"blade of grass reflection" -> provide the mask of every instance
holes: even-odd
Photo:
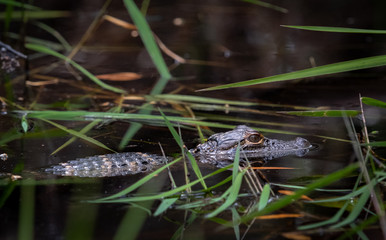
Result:
[[[114,240],[118,240],[137,239],[138,235],[148,216],[148,212],[140,208],[151,209],[151,208],[155,200],[149,200],[147,201],[142,201],[137,203],[140,207],[133,205],[130,206],[122,220],[114,237]],[[165,179],[165,175],[163,179],[158,179],[150,184],[143,185],[139,188],[138,193],[144,195],[155,193],[160,191]]]
[[[136,5],[133,0],[124,0],[124,3],[133,21],[137,28],[143,43],[145,46],[151,58],[162,78],[170,79],[171,75],[163,59],[160,51],[155,41],[151,30],[144,17]]]
[[[181,225],[173,235],[171,238],[171,240],[177,240],[183,239],[183,234],[186,229],[196,220],[198,216],[197,215],[195,212],[191,212],[191,213],[188,219],[183,223]]]
[[[107,150],[114,152],[117,152],[112,149],[111,149],[102,143],[96,140],[81,133],[65,127],[61,125],[51,121],[43,119],[40,119],[60,129],[69,133],[70,134],[82,139],[98,146]]]
[[[18,239],[25,240],[34,239],[34,234],[35,202],[35,187],[33,178],[24,180],[30,184],[22,185],[20,189],[21,193],[20,208],[19,216],[18,231]]]
[[[239,228],[240,222],[240,216],[237,211],[237,210],[234,206],[230,209],[232,213],[232,215],[233,227],[236,239],[239,240],[240,240],[240,226]]]
[[[94,233],[97,221],[99,205],[80,202],[79,199],[84,199],[91,195],[97,194],[101,191],[102,183],[94,180],[92,188],[86,188],[81,191],[71,191],[71,203],[68,208],[66,216],[66,224],[65,235],[64,239],[75,239],[90,240],[94,239],[93,233]]]
[[[105,89],[118,93],[122,93],[122,94],[126,93],[126,91],[112,86],[105,83],[99,79],[94,75],[77,63],[76,62],[61,54],[44,46],[40,45],[32,44],[29,43],[25,45],[25,47],[31,50],[44,53],[56,57],[65,61],[69,63],[81,72],[96,84]]]
[[[128,129],[122,139],[119,145],[119,149],[122,150],[129,142],[142,126],[142,124],[140,123],[131,123],[130,127]],[[161,77],[157,82],[150,93],[150,95],[153,95],[162,93],[162,92],[169,80],[169,78],[167,78]],[[147,103],[146,103],[141,106],[145,108],[139,110],[138,114],[150,115],[149,114],[154,110],[153,106]],[[148,107],[148,108],[145,107],[149,106]]]

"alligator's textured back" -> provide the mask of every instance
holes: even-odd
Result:
[[[104,177],[117,176],[141,173],[142,172],[148,172],[167,161],[167,158],[158,155],[132,152],[125,153],[120,153],[101,155],[93,156],[85,158],[81,158],[56,165],[43,169],[43,171],[62,176],[94,177]]]

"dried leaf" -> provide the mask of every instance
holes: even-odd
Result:
[[[311,240],[312,238],[308,236],[292,232],[287,232],[289,233],[282,233],[282,236],[288,239],[301,240]]]
[[[101,79],[113,81],[127,81],[136,80],[142,78],[142,75],[137,73],[129,72],[118,72],[120,73],[116,73],[97,75],[96,77]]]
[[[262,219],[266,220],[267,219],[274,219],[291,218],[299,218],[305,216],[302,214],[292,214],[286,213],[284,214],[277,214],[267,215],[256,217],[256,219],[262,220]]]
[[[285,195],[294,195],[294,192],[289,190],[279,190],[278,192]],[[303,195],[302,194],[301,199],[311,201],[312,201],[314,200],[309,197],[305,195]]]

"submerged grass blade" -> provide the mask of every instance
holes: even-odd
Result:
[[[262,7],[268,8],[276,11],[284,13],[288,13],[288,10],[282,7],[269,3],[258,0],[244,0],[242,1],[246,2],[261,6]]]
[[[298,29],[304,30],[315,31],[327,32],[346,33],[352,33],[371,34],[386,34],[386,30],[378,30],[364,29],[352,28],[336,27],[316,26],[306,26],[286,25],[280,25],[283,27]]]
[[[90,123],[78,132],[80,134],[84,134],[86,133],[101,122],[101,120],[96,120]],[[76,140],[78,138],[75,136],[71,138],[63,144],[50,154],[51,155],[53,155],[57,153],[63,149],[68,146]]]
[[[300,116],[317,117],[342,117],[347,116],[354,117],[360,114],[360,111],[354,110],[324,110],[320,111],[290,111],[280,112],[290,115]]]
[[[158,207],[156,211],[155,211],[153,215],[156,216],[158,216],[163,213],[172,205],[179,199],[177,198],[166,198],[168,199],[163,199],[161,203]]]
[[[203,89],[196,91],[207,91],[225,89],[238,87],[242,87],[259,84],[291,80],[303,78],[319,76],[324,75],[344,72],[363,69],[377,67],[386,65],[386,55],[377,56],[347,61],[330,64],[302,70],[281,74],[273,76],[250,80],[234,83],[222,85],[217,86]]]
[[[160,50],[157,45],[154,39],[153,34],[143,15],[132,0],[124,0],[124,3],[133,21],[137,28],[141,38],[151,58],[162,78],[171,78],[171,75],[163,58],[162,57]]]
[[[102,143],[92,138],[87,136],[82,133],[67,128],[61,125],[51,121],[43,119],[41,119],[41,120],[46,122],[70,134],[82,139],[98,146],[105,149],[110,151],[115,152],[115,151],[111,149]]]
[[[48,54],[68,62],[74,67],[84,74],[86,76],[95,83],[101,87],[108,90],[118,93],[125,93],[127,92],[123,90],[109,85],[105,83],[100,80],[87,70],[77,63],[63,55],[44,46],[33,44],[26,44],[25,47],[31,50]]]

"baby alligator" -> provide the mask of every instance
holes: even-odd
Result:
[[[298,137],[294,140],[290,141],[285,141],[265,138],[262,134],[244,125],[239,125],[233,130],[227,132],[214,134],[208,138],[207,142],[200,144],[195,148],[190,150],[193,156],[201,162],[211,164],[217,167],[223,167],[228,165],[233,161],[238,144],[240,143],[240,161],[253,160],[267,161],[276,158],[288,155],[304,156],[312,146],[306,139]],[[160,155],[129,152],[127,153],[119,153],[94,156],[61,163],[44,169],[44,171],[57,175],[66,176],[93,177],[105,177],[134,174],[148,172],[170,160]]]

